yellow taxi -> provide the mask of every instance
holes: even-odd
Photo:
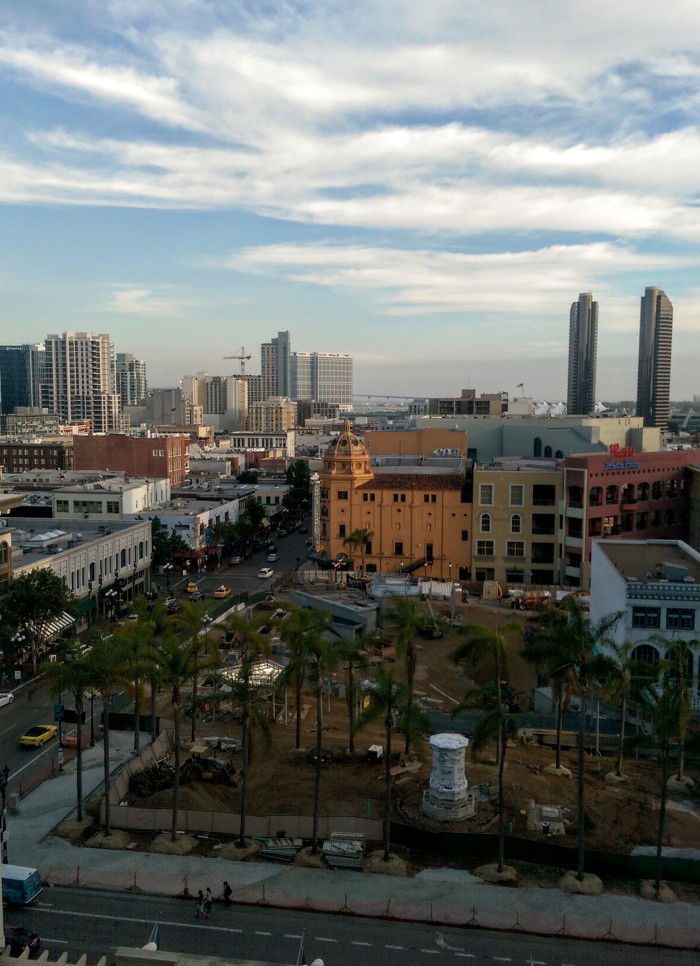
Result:
[[[231,589],[224,585],[220,585],[213,593],[213,597],[219,599],[227,598],[231,593]]]
[[[20,745],[27,747],[41,747],[57,734],[57,726],[53,724],[44,724],[42,725],[34,726],[29,729],[20,737],[19,741]]]
[[[195,593],[199,590],[198,585],[196,582],[190,580],[187,584],[186,589],[186,593],[190,594]]]

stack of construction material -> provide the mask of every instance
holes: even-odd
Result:
[[[340,833],[331,833],[330,839],[323,842],[323,853],[327,864],[332,868],[351,868],[362,869],[365,844],[364,836],[359,833],[344,834]]]
[[[274,837],[268,837],[264,842],[263,846],[259,853],[264,857],[286,862],[292,862],[302,846],[302,840],[298,838]]]

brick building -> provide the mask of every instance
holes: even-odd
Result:
[[[137,477],[168,479],[172,487],[180,486],[184,481],[188,472],[189,440],[184,436],[148,437],[134,437],[117,434],[84,437],[76,436],[73,441],[74,457],[74,469],[79,470],[117,470]]]
[[[3,473],[17,473],[33,470],[64,470],[73,468],[73,450],[72,439],[37,442],[0,440],[0,466]]]

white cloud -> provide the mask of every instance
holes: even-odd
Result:
[[[182,305],[179,299],[170,296],[153,288],[116,284],[111,287],[107,306],[107,310],[116,313],[129,315],[148,316],[168,316],[181,314]]]

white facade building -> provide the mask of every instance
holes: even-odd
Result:
[[[147,374],[145,361],[136,358],[130,353],[116,353],[116,385],[122,407],[139,405],[145,398],[147,394]]]
[[[103,520],[137,514],[168,503],[171,491],[170,482],[166,479],[127,479],[123,477],[102,480],[72,487],[63,487],[52,495],[53,515],[55,519],[70,519]]]
[[[665,658],[669,643],[681,640],[690,643],[692,656],[688,669],[688,679],[691,683],[694,712],[700,712],[700,553],[681,541],[645,540],[606,540],[592,543],[590,607],[591,619],[595,622],[611,614],[622,611],[623,615],[611,633],[618,644],[630,639],[635,646],[633,656],[638,663],[649,667],[649,676],[639,675],[642,680],[653,681],[656,677],[655,667]]]
[[[234,523],[239,519],[241,508],[241,498],[203,500],[176,497],[164,506],[132,516],[132,519],[137,516],[152,520],[156,517],[168,530],[180,536],[192,551],[203,550],[208,544],[208,529],[219,523]]]
[[[116,365],[114,345],[109,335],[84,332],[65,332],[61,335],[49,334],[45,341],[45,381],[42,385],[42,404],[59,416],[64,424],[78,420],[91,419],[94,433],[120,432],[122,428],[121,405],[116,386]]]
[[[296,399],[308,399],[318,402],[327,402],[347,408],[352,406],[353,382],[353,362],[351,356],[343,353],[305,352],[294,352],[291,361],[291,398]]]

